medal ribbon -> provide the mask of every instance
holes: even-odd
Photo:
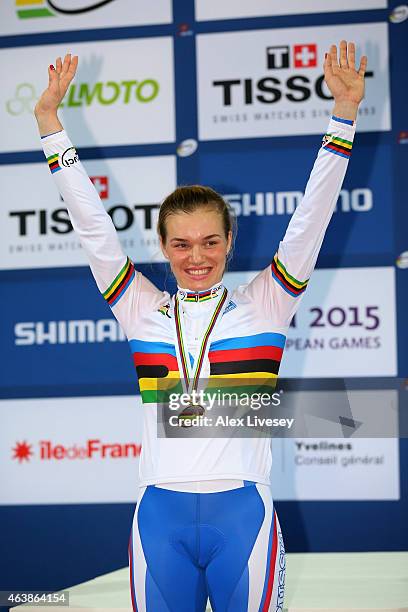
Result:
[[[198,387],[199,377],[207,350],[208,341],[213,330],[226,302],[228,291],[224,286],[222,295],[212,315],[206,330],[203,335],[202,341],[195,364],[195,370],[192,374],[190,364],[188,351],[183,336],[183,314],[181,310],[180,301],[176,293],[175,299],[174,318],[178,348],[186,389],[189,394]]]

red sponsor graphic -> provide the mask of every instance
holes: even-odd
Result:
[[[87,459],[102,459],[135,458],[139,456],[141,451],[141,444],[133,443],[104,443],[99,439],[88,439],[83,445],[75,444],[68,446],[61,444],[56,444],[49,440],[40,440],[38,443],[38,451],[36,454],[40,460],[64,460]],[[19,463],[29,460],[34,454],[32,450],[32,445],[25,442],[17,442],[13,450],[14,454],[12,459],[18,459]]]
[[[108,177],[106,176],[91,176],[90,178],[96,189],[101,199],[108,199],[109,195]]]
[[[408,144],[408,131],[400,131],[398,135],[398,143],[401,144]]]
[[[193,33],[189,24],[187,23],[181,23],[178,28],[178,35],[181,36],[191,36]]]
[[[16,446],[12,449],[14,454],[12,458],[18,460],[20,464],[24,461],[28,461],[33,454],[32,449],[32,445],[27,443],[26,440],[22,442],[16,442]]]
[[[293,49],[294,55],[294,67],[299,68],[311,68],[317,66],[317,44],[304,44],[302,45],[294,45]]]

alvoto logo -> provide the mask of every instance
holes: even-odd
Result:
[[[97,82],[92,84],[88,83],[74,83],[70,86],[66,100],[60,106],[72,107],[89,106],[96,102],[102,105],[111,105],[117,102],[128,104],[133,102],[144,103],[152,102],[158,96],[160,87],[158,81],[152,78],[147,78],[142,80],[132,80]]]
[[[109,4],[115,0],[56,0],[15,0],[16,13],[19,19],[26,19],[54,17],[60,15],[76,15],[81,14],[95,10]]]
[[[72,83],[65,100],[60,106],[72,108],[90,106],[96,104],[107,106],[115,104],[131,104],[138,103],[143,104],[150,103],[158,97],[160,89],[159,82],[153,78],[145,78],[141,80],[103,81],[92,83]],[[38,96],[35,87],[30,83],[25,82],[17,85],[13,96],[8,99],[5,104],[7,113],[13,116],[18,116],[24,113],[32,114]]]

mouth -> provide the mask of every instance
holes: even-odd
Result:
[[[198,269],[197,268],[191,269],[187,269],[186,268],[185,273],[191,277],[191,278],[200,279],[207,277],[210,273],[212,269],[211,267],[206,267],[208,268],[204,268]]]

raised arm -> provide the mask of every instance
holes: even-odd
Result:
[[[49,66],[49,83],[35,107],[35,113],[47,162],[52,176],[68,210],[73,227],[79,237],[99,289],[127,334],[131,323],[136,315],[142,285],[144,295],[151,292],[152,296],[161,294],[151,283],[135,270],[132,261],[124,254],[113,223],[106,211],[95,188],[80,161],[76,151],[58,118],[57,110],[76,72],[78,61],[78,57],[67,54],[63,62],[58,57],[55,67]]]
[[[368,59],[363,55],[358,71],[355,67],[355,44],[340,41],[340,56],[338,61],[336,45],[331,47],[325,58],[324,65],[325,80],[335,100],[333,114],[306,187],[304,197],[294,213],[269,269],[262,272],[254,280],[253,293],[263,292],[262,301],[276,323],[283,327],[287,326],[297,309],[317,260],[324,236],[336,204],[350,158],[355,130],[355,122],[359,105],[364,96],[364,75]]]

